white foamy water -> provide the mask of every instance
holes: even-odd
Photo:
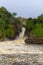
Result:
[[[24,44],[18,44],[14,42],[16,41],[8,41],[6,42],[0,42],[0,54],[9,54],[22,53],[26,53],[39,54],[43,54],[43,45],[39,45],[35,44],[36,45],[32,44],[24,45],[26,44],[22,45]]]
[[[26,28],[22,27],[22,31],[19,36],[19,38],[24,38],[25,29]]]
[[[25,39],[27,38],[24,37],[25,29],[26,28],[22,27],[22,31],[19,36],[15,41],[14,39],[14,43],[19,44],[24,44],[25,43]]]

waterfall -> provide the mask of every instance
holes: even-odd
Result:
[[[19,37],[15,40],[14,41],[15,44],[21,44],[25,43],[24,39],[25,40],[24,34],[25,32],[25,28],[23,27],[22,26],[22,31],[19,35]]]
[[[20,39],[24,38],[25,29],[26,28],[22,27],[22,31],[19,36]]]

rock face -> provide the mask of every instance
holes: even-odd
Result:
[[[0,65],[43,65],[43,54],[39,55],[41,54],[31,54],[25,53],[27,54],[20,53],[22,54],[14,54],[10,55],[6,54],[5,56],[5,54],[1,54],[0,57]]]
[[[43,39],[41,38],[34,38],[36,39],[32,38],[28,38],[30,39],[26,39],[25,42],[28,43],[40,44],[43,44]]]
[[[36,36],[31,34],[25,41],[27,43],[39,44],[43,44],[43,38],[37,37]]]

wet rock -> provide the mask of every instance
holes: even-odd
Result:
[[[32,44],[30,43],[35,44],[43,44],[43,38],[29,38],[25,40],[26,43],[29,44],[27,43]]]

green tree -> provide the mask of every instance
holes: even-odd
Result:
[[[43,23],[43,14],[39,16],[38,16],[37,20],[39,21],[36,22],[40,23]]]
[[[14,18],[17,14],[18,13],[16,13],[11,14],[13,15]]]
[[[29,18],[26,22],[26,29],[30,31],[33,27],[33,22],[32,18]]]

